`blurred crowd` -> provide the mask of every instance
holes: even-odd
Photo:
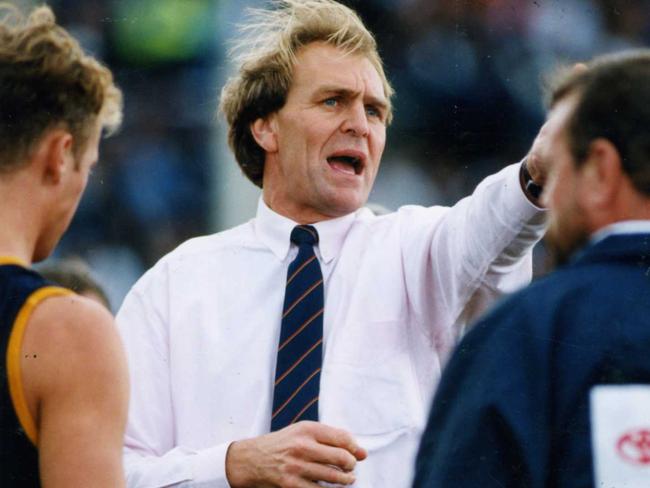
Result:
[[[480,179],[506,164],[522,159],[544,118],[543,75],[558,66],[623,48],[646,45],[650,40],[650,0],[348,0],[375,34],[390,78],[396,90],[394,125],[390,128],[384,164],[370,198],[373,203],[391,209],[407,203],[448,205],[470,192]],[[77,255],[87,260],[105,286],[114,307],[118,307],[126,291],[143,270],[188,237],[221,230],[224,219],[214,194],[220,187],[220,165],[235,165],[223,145],[216,113],[220,84],[228,72],[227,43],[247,7],[266,3],[258,0],[48,0],[61,22],[93,53],[109,64],[125,94],[125,124],[120,133],[103,144],[101,158],[72,226],[59,249],[57,257]],[[251,186],[242,178],[238,184]]]
[[[392,188],[404,196],[394,195],[395,201],[383,201],[389,206],[403,203],[416,194],[422,204],[440,203],[451,204],[470,192],[480,180],[505,164],[519,160],[527,151],[545,115],[543,89],[544,76],[560,65],[588,59],[598,54],[646,44],[650,41],[650,2],[619,0],[377,0],[350,2],[364,14],[372,30],[376,33],[389,75],[397,91],[395,126],[390,130],[384,169],[390,176],[402,170],[386,171],[389,165],[412,166],[408,185],[421,185],[422,189],[414,193],[401,183]],[[389,189],[393,183],[386,181],[375,190]]]

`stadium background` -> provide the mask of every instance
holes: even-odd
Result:
[[[260,0],[48,0],[58,18],[89,50],[109,64],[125,94],[125,123],[120,133],[102,144],[100,160],[73,223],[54,257],[79,256],[88,261],[116,309],[133,282],[158,259],[190,236],[218,231],[253,217],[259,192],[242,176],[225,143],[223,120],[215,114],[220,88],[229,71],[226,49],[247,6],[263,6]],[[396,89],[394,125],[389,129],[387,148],[371,202],[393,209],[404,204],[451,204],[471,191],[480,178],[524,156],[544,116],[540,83],[543,76],[559,64],[588,59],[596,54],[645,45],[650,41],[650,0],[350,0],[342,2],[355,8],[375,34],[391,80]],[[27,6],[42,2],[13,0],[14,4]]]

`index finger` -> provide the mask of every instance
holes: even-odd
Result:
[[[319,423],[314,426],[314,437],[317,442],[331,446],[345,449],[351,453],[358,460],[362,460],[366,458],[367,454],[366,450],[359,446],[353,436],[349,433],[347,431]]]

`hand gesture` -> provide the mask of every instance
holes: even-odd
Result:
[[[533,181],[537,184],[543,187],[546,182],[552,161],[544,156],[547,150],[548,140],[548,120],[541,128],[535,139],[529,152],[526,158],[526,167]],[[581,63],[577,63],[571,68],[574,73],[579,73],[588,69],[587,65]]]
[[[352,484],[356,480],[353,471],[357,461],[367,458],[366,450],[358,446],[350,434],[345,431],[316,422],[302,421],[270,434],[235,442],[230,445],[226,458],[226,475],[232,488],[256,487],[261,488],[319,488],[318,481],[342,485]]]

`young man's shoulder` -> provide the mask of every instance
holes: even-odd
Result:
[[[120,448],[127,416],[129,388],[126,359],[111,315],[103,306],[90,299],[78,295],[70,294],[49,297],[36,306],[27,324],[22,345],[21,373],[26,402],[36,433],[39,452],[40,469],[58,486],[123,486]]]
[[[74,294],[67,294],[47,298],[36,307],[29,318],[22,343],[23,361],[23,379],[27,388],[37,392],[37,396],[50,393],[55,388],[73,384],[91,389],[104,380],[112,383],[125,380],[123,368],[123,357],[119,338],[111,315],[106,308],[90,299]]]

